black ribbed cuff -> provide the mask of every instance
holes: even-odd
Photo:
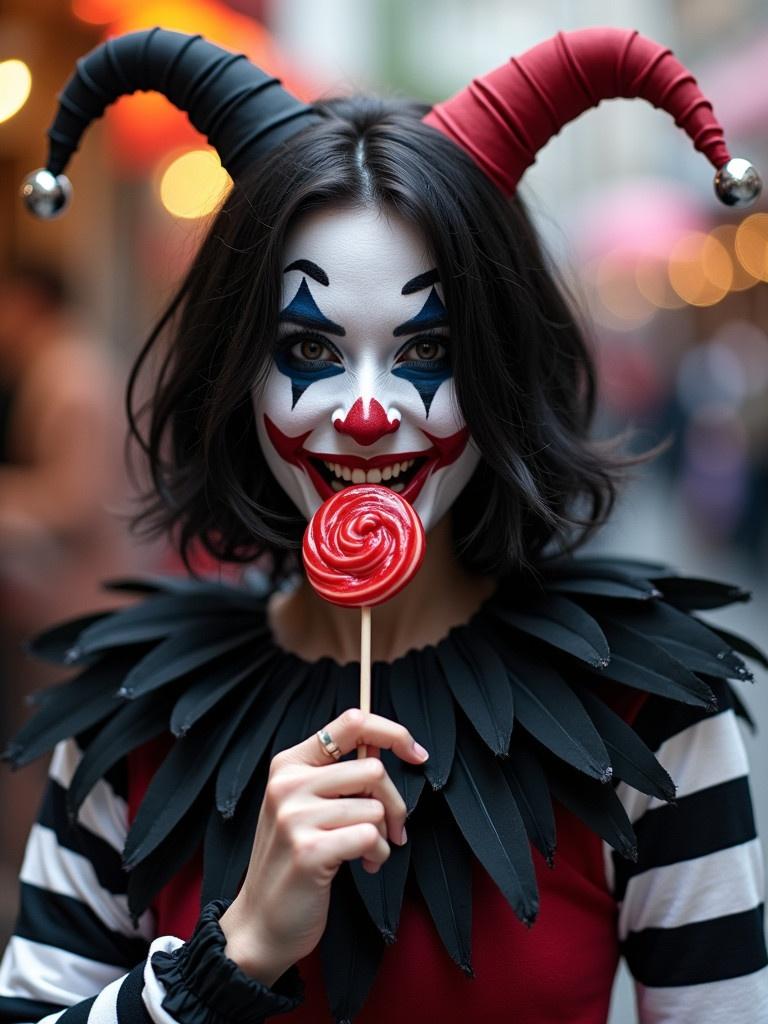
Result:
[[[246,975],[225,953],[226,939],[218,923],[220,917],[230,904],[228,900],[214,900],[203,909],[196,928],[190,940],[172,953],[158,952],[151,957],[155,975],[165,987],[167,993],[161,1006],[181,1024],[258,1024],[270,1016],[292,1011],[303,1001],[304,986],[296,966],[290,968],[269,988]]]

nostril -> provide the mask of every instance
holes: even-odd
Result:
[[[389,411],[389,416],[381,404],[375,399],[371,399],[366,409],[362,396],[358,398],[344,417],[341,410],[336,410],[333,415],[333,423],[336,430],[353,438],[359,445],[366,446],[373,444],[383,436],[397,430],[400,424],[400,418],[395,409]]]

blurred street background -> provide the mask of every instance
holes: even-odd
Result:
[[[214,153],[164,98],[146,93],[122,99],[88,132],[69,170],[75,200],[64,218],[36,223],[22,207],[17,190],[25,174],[45,163],[45,133],[75,60],[108,35],[155,26],[201,33],[218,44],[245,52],[303,98],[369,90],[436,101],[558,30],[603,24],[634,28],[669,45],[692,70],[721,120],[732,153],[749,158],[768,179],[768,4],[755,0],[417,0],[0,0],[0,742],[24,721],[24,696],[59,678],[34,665],[19,650],[24,637],[58,619],[105,605],[98,581],[130,572],[179,568],[164,546],[139,543],[125,528],[135,486],[123,471],[123,387],[127,368],[177,283],[229,181]],[[746,211],[727,209],[713,196],[711,167],[666,115],[638,101],[612,101],[564,129],[525,176],[522,193],[589,328],[601,371],[600,434],[632,430],[636,449],[668,441],[665,454],[637,471],[613,520],[593,546],[671,564],[685,573],[715,576],[751,589],[754,600],[717,615],[717,621],[766,647],[768,615],[768,196]],[[15,909],[15,877],[25,836],[36,810],[44,766],[14,775],[0,768],[0,938],[7,934]],[[742,686],[760,731],[747,737],[759,827],[768,837],[768,677],[757,666],[755,683]],[[627,978],[618,982],[611,1024],[634,1021]]]

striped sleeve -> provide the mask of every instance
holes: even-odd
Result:
[[[99,782],[83,804],[76,823],[69,822],[65,803],[66,791],[81,756],[74,740],[59,744],[52,759],[49,782],[38,819],[30,834],[20,877],[20,909],[15,929],[0,965],[0,1024],[41,1021],[68,1024],[111,1024],[116,1021],[147,1022],[154,1020],[143,1001],[143,974],[153,928],[149,912],[134,927],[127,906],[126,877],[121,864],[121,853],[127,829],[127,806],[114,780]]]
[[[21,872],[21,900],[16,927],[0,965],[0,1024],[200,1024],[243,1020],[254,1024],[294,1009],[303,998],[303,984],[294,966],[269,988],[246,976],[225,954],[225,939],[217,923],[226,901],[214,901],[205,908],[193,936],[185,943],[173,936],[155,937],[152,915],[147,911],[135,925],[127,907],[127,876],[120,861],[128,826],[128,809],[119,778],[101,779],[81,807],[75,824],[67,818],[66,793],[81,756],[75,741],[60,743],[52,759],[49,783],[38,820],[31,831]]]
[[[639,857],[635,865],[606,848],[607,879],[618,903],[618,928],[622,951],[635,982],[640,1024],[750,1024],[768,1020],[768,967],[763,926],[764,874],[761,848],[756,833],[749,787],[746,755],[728,689],[717,687],[720,709],[716,714],[656,699],[649,700],[634,725],[677,784],[677,801],[671,806],[621,784],[616,789],[637,834]]]

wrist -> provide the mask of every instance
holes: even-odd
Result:
[[[269,988],[292,966],[293,960],[279,954],[272,944],[260,937],[260,929],[252,911],[245,912],[241,904],[236,899],[219,919],[219,925],[226,941],[224,952],[225,956],[238,966],[247,976]]]

